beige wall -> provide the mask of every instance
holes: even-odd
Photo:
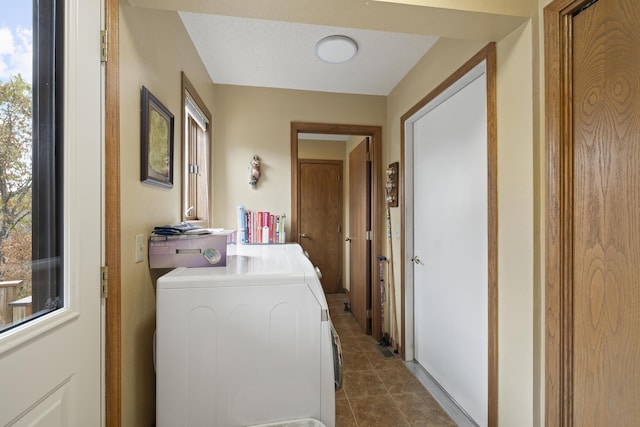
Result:
[[[386,97],[328,93],[221,85],[215,85],[215,111],[213,119],[214,151],[215,158],[213,176],[214,200],[214,227],[237,228],[235,210],[237,205],[243,204],[249,209],[284,213],[290,217],[291,208],[290,123],[294,121],[345,124],[372,125],[383,126],[386,118]],[[255,153],[262,159],[262,177],[255,189],[248,184],[248,162]],[[287,241],[290,241],[290,223],[286,223]]]
[[[499,298],[499,424],[504,425],[533,426],[534,362],[534,318],[533,305],[534,283],[534,202],[533,102],[532,28],[530,23],[526,23],[497,44],[498,75],[497,88],[498,122],[498,181],[499,265],[498,276]],[[388,145],[384,164],[400,159],[400,117],[438,84],[484,46],[484,42],[466,42],[441,39],[434,47],[390,94],[388,101]],[[398,257],[400,253],[399,239],[394,237],[394,248],[396,281],[399,285],[401,263]],[[400,226],[400,209],[393,209],[392,224],[396,231]]]
[[[342,141],[306,140],[300,140],[298,143],[298,158],[301,159],[338,160],[345,161],[346,149],[346,143]]]
[[[533,139],[532,28],[530,23],[526,23],[497,44],[498,72],[497,96],[498,116],[498,220],[499,354],[499,392],[500,412],[499,421],[501,425],[512,425],[533,426],[533,372],[534,354],[533,295],[535,286],[534,279],[534,236],[535,214],[534,210]]]
[[[174,189],[168,190],[139,183],[139,117],[140,87],[144,85],[176,115],[176,144],[179,140],[180,120],[180,70],[184,69],[213,114],[213,225],[235,228],[235,206],[241,203],[250,208],[290,213],[290,121],[302,121],[383,126],[383,168],[400,157],[400,116],[485,45],[487,41],[440,40],[434,47],[387,97],[364,96],[219,85],[212,85],[176,13],[133,8],[121,6],[120,45],[121,55],[122,281],[122,426],[149,426],[154,417],[154,382],[151,341],[155,318],[155,286],[145,262],[133,263],[134,235],[148,234],[154,225],[180,221],[180,184],[179,167],[174,171]],[[544,184],[543,103],[538,81],[541,69],[541,22],[535,17],[497,43],[498,65],[499,288],[500,401],[499,420],[501,425],[543,426],[544,372],[543,194]],[[255,153],[262,158],[263,178],[255,189],[248,184],[248,162]],[[400,284],[399,239],[394,238],[396,285]],[[394,231],[400,227],[399,208],[391,212]],[[174,163],[180,165],[180,150],[177,144]],[[538,0],[539,10],[550,0]],[[493,6],[502,7],[498,0]]]
[[[132,8],[121,2],[120,28],[119,38],[120,42],[121,154],[121,178],[122,222],[121,237],[122,281],[121,285],[122,303],[122,426],[127,427],[150,426],[155,418],[155,380],[152,355],[152,341],[155,324],[155,291],[146,256],[143,263],[134,263],[134,240],[136,234],[144,234],[146,239],[154,225],[180,222],[181,168],[180,130],[181,126],[181,70],[185,72],[210,110],[213,106],[213,87],[176,13]],[[140,182],[140,89],[143,84],[175,115],[174,188],[165,189]]]
[[[472,11],[476,12],[522,16],[529,16],[534,12],[535,4],[530,0],[485,0],[481,1],[475,0],[373,0],[377,1],[415,5],[430,7],[452,9],[466,11]]]
[[[536,221],[535,226],[536,241],[534,246],[535,252],[534,258],[535,264],[534,321],[534,381],[534,405],[538,410],[534,412],[534,426],[543,426],[545,418],[544,410],[545,394],[545,251],[545,198],[546,190],[545,183],[546,169],[545,154],[546,144],[545,140],[544,77],[544,32],[543,9],[552,0],[538,0],[538,14],[533,21],[537,33],[533,40],[534,49],[533,62],[534,84],[534,163],[534,197]]]

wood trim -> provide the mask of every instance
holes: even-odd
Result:
[[[572,212],[573,165],[572,108],[571,98],[572,88],[572,26],[573,14],[591,1],[588,0],[556,0],[544,8],[545,81],[546,157],[547,179],[546,187],[545,298],[546,326],[545,349],[545,426],[573,426],[573,384],[572,380],[573,358],[573,309],[572,262],[573,229]]]
[[[119,0],[105,0],[105,27],[108,32],[108,56],[105,68],[105,164],[108,175],[105,183],[105,261],[109,268],[109,293],[106,302],[105,391],[105,426],[110,427],[119,427],[121,423],[121,282],[121,259],[120,156],[119,62]]]
[[[385,194],[383,188],[383,180],[382,175],[385,170],[382,165],[382,141],[381,128],[377,127],[371,138],[370,149],[372,165],[371,170],[371,188],[372,194],[371,204],[372,226],[373,234],[372,238],[371,269],[370,275],[371,279],[372,309],[372,336],[376,341],[380,341],[382,337],[380,325],[382,321],[381,304],[381,296],[379,291],[375,285],[378,269],[377,256],[382,254],[382,243],[385,233],[384,229],[386,216],[385,207]]]
[[[185,99],[184,95],[185,91],[188,92],[209,121],[211,123],[212,119],[212,115],[207,106],[193,85],[188,78],[185,72],[183,70],[181,73],[181,87],[182,93],[181,97],[183,105],[185,104]],[[182,114],[184,118],[184,110]]]
[[[299,203],[298,196],[299,179],[298,160],[298,128],[291,122],[290,139],[290,151],[291,173],[291,204],[290,233],[291,235],[288,240],[294,242],[298,242],[299,227],[298,220]]]
[[[488,426],[498,426],[498,408],[499,396],[498,392],[499,370],[499,353],[498,336],[499,326],[498,319],[499,315],[498,310],[499,305],[498,298],[498,192],[497,174],[498,170],[497,151],[497,63],[495,43],[491,43],[483,50],[486,63],[486,70],[487,122],[487,135],[488,209],[488,379]]]
[[[188,92],[195,102],[197,106],[205,116],[209,123],[206,130],[207,150],[208,157],[207,162],[208,169],[207,174],[209,181],[211,181],[212,173],[212,160],[213,150],[211,125],[212,127],[212,115],[206,104],[188,78],[185,72],[181,70],[181,125],[180,136],[181,156],[182,162],[180,170],[180,176],[182,181],[181,190],[181,214],[184,221],[188,219],[184,215],[186,208],[184,204],[185,196],[185,178],[184,174],[185,152],[185,139],[187,120],[185,109],[186,101],[185,93]],[[205,227],[211,227],[212,209],[212,185],[208,185],[208,212],[206,220],[196,220],[195,217],[189,219],[191,223]]]
[[[401,123],[404,127],[404,122],[416,113],[441,93],[466,74],[477,65],[486,59],[488,59],[491,54],[495,55],[495,43],[491,42],[484,47],[459,68],[455,71],[434,89],[430,92],[404,114],[401,118]]]
[[[298,155],[298,133],[310,133],[333,134],[367,136],[371,138],[370,148],[372,165],[372,193],[371,197],[372,225],[373,236],[372,240],[371,269],[370,273],[373,281],[377,274],[377,255],[382,253],[382,243],[384,232],[384,198],[382,172],[382,126],[330,124],[305,122],[291,122],[291,221],[291,241],[298,241],[298,212],[299,208],[298,191],[299,178],[297,165]],[[374,292],[372,283],[372,325],[381,325],[381,305],[379,292]],[[380,328],[372,328],[372,337],[377,340],[381,340],[381,333]]]
[[[488,426],[494,427],[498,425],[498,382],[499,378],[498,369],[499,364],[498,351],[498,204],[497,181],[497,125],[496,76],[497,72],[496,51],[496,46],[493,42],[488,44],[404,114],[401,118],[400,194],[405,194],[405,122],[412,116],[483,61],[486,61],[487,118],[488,220],[487,228],[488,236],[488,391]],[[400,203],[401,211],[401,305],[401,356],[405,358],[406,327],[405,310],[406,279],[404,261],[407,255],[405,250],[406,234],[406,227],[404,219],[406,215],[405,196]]]
[[[400,132],[400,155],[398,171],[399,177],[399,184],[398,193],[400,212],[400,268],[400,341],[401,346],[398,351],[402,359],[406,360],[406,309],[405,304],[406,294],[405,290],[406,274],[405,274],[407,254],[405,249],[406,239],[406,226],[405,222],[406,214],[406,181],[405,177],[406,173],[405,156],[405,122],[410,117],[406,113],[401,117]]]
[[[545,425],[550,427],[563,425],[562,398],[562,356],[561,343],[563,339],[560,333],[562,323],[559,316],[562,311],[562,301],[559,290],[562,263],[558,261],[557,235],[560,224],[557,220],[560,211],[560,207],[557,199],[559,180],[557,169],[558,149],[557,143],[560,139],[558,133],[560,128],[557,121],[561,120],[559,106],[560,99],[556,94],[561,89],[560,79],[559,32],[561,27],[559,14],[546,7],[544,11],[545,53],[545,105],[546,127],[546,159],[547,177],[545,203],[546,208],[545,253],[545,314],[546,333],[545,342]]]

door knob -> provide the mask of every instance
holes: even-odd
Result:
[[[410,260],[415,264],[425,265],[424,264],[420,259],[419,256],[415,256]]]
[[[307,235],[303,233],[299,233],[299,237],[303,238],[307,238]]]

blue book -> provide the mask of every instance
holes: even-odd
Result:
[[[244,205],[238,205],[237,208],[238,238],[241,243],[247,243],[247,227],[245,209]]]

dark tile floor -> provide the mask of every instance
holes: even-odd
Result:
[[[413,426],[434,427],[451,427],[456,425],[438,403],[406,367],[399,356],[386,358],[380,350],[384,350],[371,336],[365,335],[351,313],[344,311],[344,302],[348,301],[347,294],[329,294],[327,298],[331,318],[340,338],[343,351],[343,388],[336,393],[336,427],[362,427],[366,426],[379,427]]]

